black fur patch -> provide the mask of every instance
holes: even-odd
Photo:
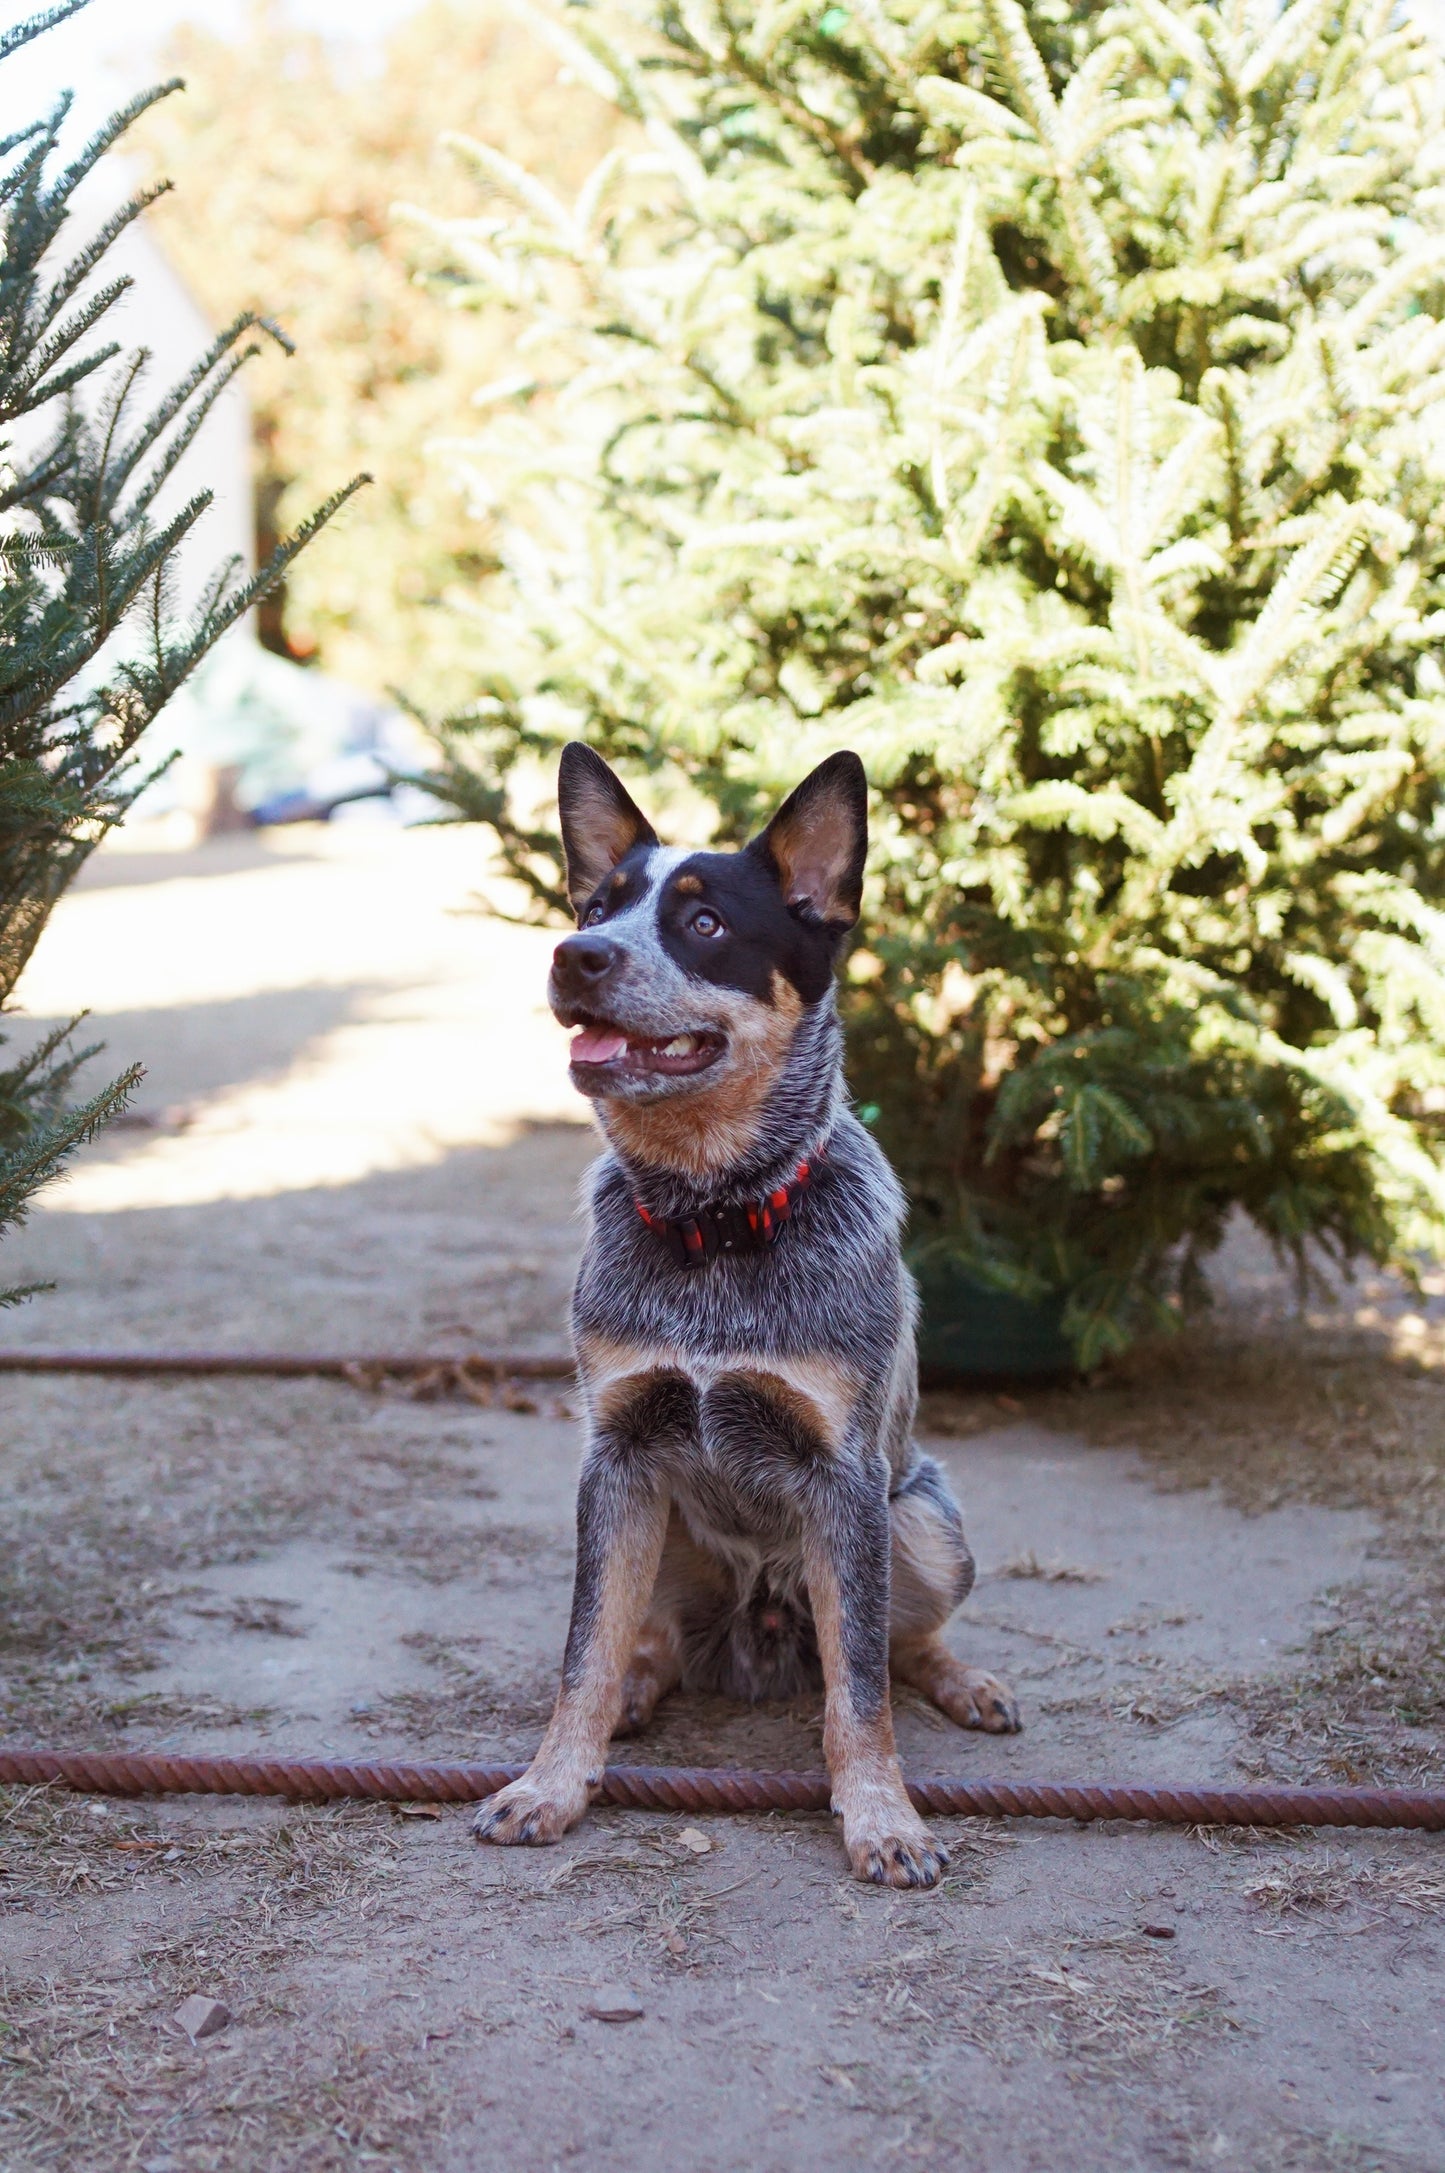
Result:
[[[781,973],[808,1005],[821,1001],[830,986],[843,929],[824,925],[787,908],[776,871],[765,857],[748,850],[736,853],[698,852],[667,875],[653,904],[661,942],[672,959],[692,978],[772,1003],[774,974]],[[604,930],[610,920],[634,906],[649,881],[650,847],[640,846],[628,854],[584,907],[582,924]],[[694,933],[693,921],[706,910],[723,921],[722,934]],[[682,877],[691,879],[686,889],[678,888]],[[588,920],[594,908],[601,908],[600,917]]]
[[[839,1467],[833,1478],[820,1528],[837,1577],[842,1614],[841,1637],[853,1711],[862,1720],[872,1720],[882,1711],[888,1700],[888,1638],[891,1529],[885,1492],[855,1466]]]

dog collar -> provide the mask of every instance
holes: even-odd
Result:
[[[721,1253],[761,1253],[773,1244],[828,1152],[825,1140],[800,1162],[792,1179],[757,1201],[708,1204],[687,1217],[665,1218],[650,1212],[639,1198],[633,1198],[637,1214],[647,1229],[667,1243],[679,1267],[702,1268]]]

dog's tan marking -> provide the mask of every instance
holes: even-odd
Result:
[[[623,1417],[640,1393],[666,1379],[677,1380],[677,1368],[661,1365],[639,1367],[611,1377],[600,1383],[589,1399],[589,1406],[595,1423],[603,1426],[615,1423]]]
[[[614,893],[626,887],[628,877],[625,870],[617,867],[611,875],[609,887]]]
[[[890,1648],[890,1671],[894,1679],[916,1689],[956,1724],[993,1733],[1016,1732],[1020,1725],[1017,1701],[1007,1685],[982,1670],[969,1667],[950,1652],[936,1633],[921,1637],[896,1637]]]
[[[930,1834],[907,1796],[895,1746],[891,1708],[886,1695],[876,1715],[860,1714],[855,1706],[844,1644],[842,1597],[833,1565],[822,1550],[809,1549],[805,1571],[825,1683],[824,1752],[831,1780],[834,1807],[843,1818],[845,1848],[855,1875],[871,1882],[901,1887],[934,1886],[947,1862],[946,1853]]]
[[[618,1719],[613,1731],[614,1738],[635,1735],[647,1727],[659,1702],[676,1687],[682,1675],[682,1642],[680,1621],[675,1615],[661,1616],[648,1615],[623,1681]]]
[[[604,1422],[617,1416],[642,1383],[661,1374],[682,1372],[675,1355],[662,1348],[618,1343],[585,1332],[578,1340],[577,1353],[579,1382],[594,1422]]]
[[[863,1382],[862,1372],[843,1360],[823,1354],[796,1355],[739,1351],[716,1354],[685,1352],[671,1347],[623,1344],[585,1333],[578,1341],[579,1377],[590,1408],[598,1419],[610,1416],[633,1394],[641,1381],[663,1375],[680,1376],[693,1382],[700,1394],[725,1377],[743,1377],[784,1403],[831,1448],[836,1448],[846,1435]]]
[[[608,1098],[598,1103],[607,1131],[633,1162],[704,1178],[736,1165],[752,1151],[759,1139],[767,1101],[791,1048],[803,1009],[802,998],[781,973],[774,972],[771,1005],[722,990],[709,990],[709,1006],[729,1044],[715,1083],[707,1072],[694,1090],[647,1104]]]
[[[681,896],[699,896],[704,893],[705,885],[701,878],[693,874],[683,874],[678,877],[674,885],[675,894]]]
[[[905,1641],[931,1634],[946,1622],[965,1595],[971,1580],[971,1565],[966,1554],[961,1555],[959,1541],[933,1504],[906,1496],[889,1504],[892,1533],[892,1569],[890,1589],[890,1633],[893,1639]]]

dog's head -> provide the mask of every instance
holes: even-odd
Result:
[[[843,751],[826,759],[794,790],[759,836],[739,852],[666,849],[611,769],[588,747],[573,742],[563,752],[558,793],[569,893],[580,927],[556,948],[548,991],[554,1013],[563,1024],[579,1029],[571,1048],[571,1076],[578,1089],[616,1113],[687,1101],[697,1120],[753,1107],[786,1060],[802,1016],[829,996],[839,944],[858,916],[867,839],[866,782],[858,756]]]

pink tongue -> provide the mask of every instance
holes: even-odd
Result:
[[[575,1036],[570,1046],[570,1063],[606,1064],[624,1053],[627,1047],[626,1037],[617,1031],[600,1027],[581,1029]]]

